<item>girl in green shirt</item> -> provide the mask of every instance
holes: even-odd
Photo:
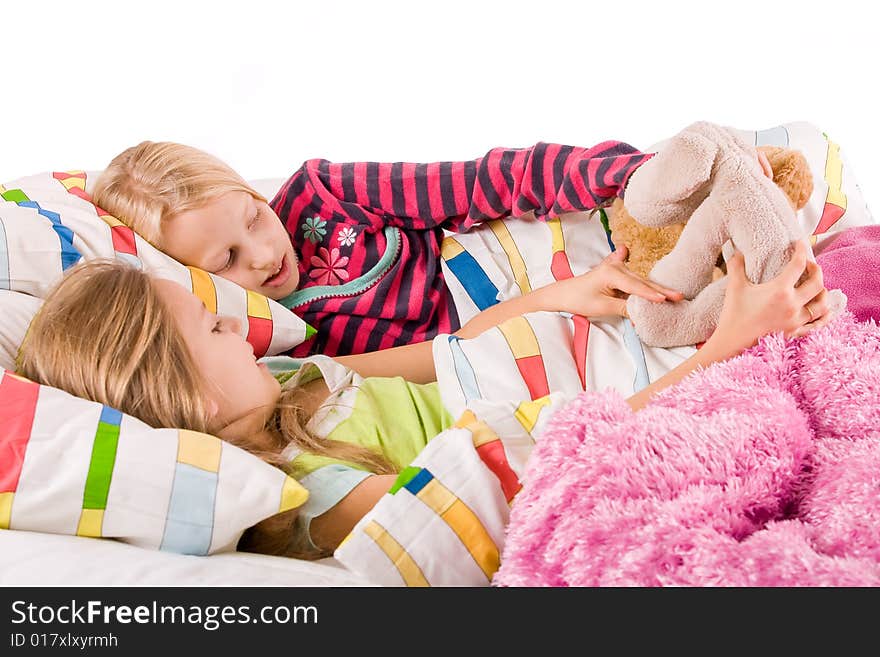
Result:
[[[210,433],[246,449],[309,482],[318,503],[269,517],[244,534],[239,548],[271,554],[312,557],[329,554],[395,481],[396,473],[414,457],[426,441],[451,423],[433,386],[419,386],[436,380],[430,342],[339,358],[313,357],[305,363],[288,363],[281,368],[297,372],[282,386],[276,376],[279,364],[256,360],[251,346],[241,336],[238,320],[209,312],[198,298],[175,282],[156,279],[124,263],[93,261],[73,267],[45,300],[20,348],[17,371],[27,378],[112,407],[156,427],[172,427]],[[632,408],[639,409],[660,389],[675,383],[695,369],[734,356],[771,331],[797,337],[830,321],[820,268],[807,259],[805,244],[798,242],[792,260],[774,280],[756,286],[746,279],[741,253],[728,261],[729,286],[716,332],[692,357],[629,399]],[[516,315],[551,309],[589,317],[626,314],[625,298],[632,293],[660,303],[679,300],[681,295],[633,275],[623,266],[626,250],[618,250],[590,272],[558,282],[489,308],[456,332],[459,337],[469,338]],[[317,492],[345,478],[327,497]]]

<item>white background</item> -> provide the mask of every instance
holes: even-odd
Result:
[[[124,148],[145,139],[182,141],[212,152],[248,178],[285,177],[305,159],[415,161],[476,158],[495,146],[526,147],[540,140],[585,146],[611,137],[645,148],[700,118],[745,129],[763,129],[786,121],[807,120],[822,128],[840,147],[875,215],[880,201],[880,174],[876,68],[880,30],[865,2],[683,2],[540,0],[404,2],[265,1],[215,2],[148,0],[137,2],[19,0],[4,4],[0,25],[0,52],[2,56],[0,181],[51,169],[99,169]]]

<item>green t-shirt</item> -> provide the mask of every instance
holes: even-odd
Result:
[[[330,393],[307,425],[308,430],[320,437],[353,443],[379,451],[401,468],[406,467],[435,435],[452,426],[454,420],[442,403],[437,383],[414,384],[400,377],[363,377],[326,356],[314,356],[299,360],[282,356],[261,359],[283,385],[300,385],[323,376]],[[369,474],[361,465],[307,453],[291,445],[283,452],[292,464],[292,473],[310,492],[309,499],[301,510],[301,527],[307,533],[309,520],[335,505]]]
[[[284,384],[298,374],[297,383],[303,384],[323,376],[331,394],[318,410],[308,428],[321,437],[353,443],[379,451],[402,468],[409,464],[426,445],[429,440],[452,425],[454,420],[443,406],[437,383],[421,384],[412,383],[401,377],[361,377],[349,369],[326,357],[301,359],[275,357],[264,360],[278,380]],[[301,453],[294,457],[295,468],[305,474],[327,464],[341,461],[325,457]],[[347,462],[350,467],[361,467]]]

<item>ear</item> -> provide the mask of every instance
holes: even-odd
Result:
[[[785,193],[795,210],[799,210],[807,204],[813,191],[813,175],[808,162],[801,151],[795,149],[764,145],[756,147],[758,151],[766,155],[773,171],[772,179]]]
[[[623,198],[629,213],[635,221],[644,226],[658,227],[676,223],[685,223],[708,194],[715,161],[721,144],[725,143],[726,135],[721,128],[705,122],[697,122],[689,126],[667,141],[655,155],[637,168],[630,178]]]

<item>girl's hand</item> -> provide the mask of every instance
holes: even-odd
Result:
[[[536,291],[542,295],[541,306],[543,310],[562,311],[590,317],[599,316],[627,316],[626,299],[632,294],[654,302],[677,301],[683,299],[683,294],[643,278],[629,270],[624,263],[627,256],[627,247],[622,246],[608,256],[595,268],[584,274],[556,282]]]
[[[728,282],[723,306],[717,328],[706,344],[718,350],[721,358],[731,357],[754,345],[760,337],[770,333],[781,332],[787,337],[799,337],[814,329],[825,325],[831,320],[821,269],[816,263],[807,259],[807,247],[803,241],[797,240],[791,260],[775,278],[762,284],[752,284],[746,276],[743,255],[737,251],[727,264]]]

